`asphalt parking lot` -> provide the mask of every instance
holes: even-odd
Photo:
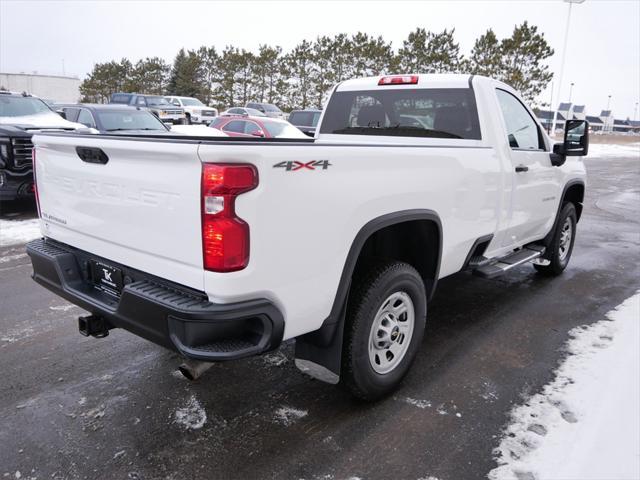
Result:
[[[89,339],[78,335],[76,317],[83,312],[35,284],[30,278],[31,268],[22,244],[0,249],[0,356],[3,376],[0,385],[0,477],[22,478],[179,479],[246,479],[261,478],[296,479],[424,479],[453,480],[483,478],[495,465],[491,451],[497,445],[510,408],[550,380],[571,328],[600,320],[604,314],[635,293],[640,283],[640,220],[639,216],[640,166],[637,158],[588,158],[589,186],[571,265],[562,277],[553,279],[538,276],[528,264],[499,279],[485,280],[464,273],[442,280],[429,310],[427,335],[418,358],[401,389],[394,396],[375,404],[358,403],[340,390],[303,376],[293,365],[291,344],[266,356],[215,366],[194,384],[177,375],[178,356],[117,329],[104,340]],[[5,207],[2,218],[27,218],[34,215],[32,204]]]

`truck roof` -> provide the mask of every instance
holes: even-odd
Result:
[[[335,91],[345,91],[372,90],[380,88],[387,89],[402,89],[429,88],[469,88],[469,79],[473,76],[469,74],[399,74],[397,75],[383,75],[347,80],[339,84]],[[379,81],[385,77],[418,77],[417,83],[384,85],[379,85]]]

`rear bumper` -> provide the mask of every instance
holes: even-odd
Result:
[[[180,353],[188,358],[205,361],[218,361],[238,359],[262,353],[278,347],[282,339],[284,328],[283,316],[274,304],[265,299],[260,299],[229,304],[216,304],[209,302],[205,294],[152,276],[49,239],[38,239],[27,244],[27,252],[32,262],[34,280],[63,298],[106,320],[110,326],[123,328],[141,337]],[[126,283],[119,298],[96,288],[90,280],[90,260],[99,260],[121,269]]]

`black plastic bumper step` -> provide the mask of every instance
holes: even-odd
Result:
[[[529,245],[504,257],[498,259],[489,264],[480,266],[473,270],[473,273],[478,276],[485,278],[492,278],[500,275],[515,267],[540,257],[545,253],[545,247],[540,245]]]

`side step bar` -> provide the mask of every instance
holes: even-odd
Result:
[[[521,249],[510,254],[504,257],[499,258],[491,262],[490,264],[482,265],[473,270],[473,274],[485,278],[493,278],[502,274],[515,267],[540,257],[545,254],[545,247],[541,245],[533,244],[525,246]]]

